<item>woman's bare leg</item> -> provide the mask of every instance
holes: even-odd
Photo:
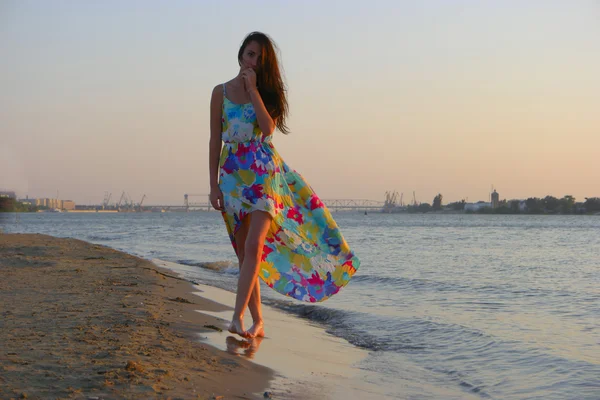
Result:
[[[253,324],[250,329],[246,330],[246,337],[250,338],[259,337],[265,337],[264,328],[264,321],[262,315],[261,305],[260,288],[260,284],[258,276],[255,279],[255,283],[252,292],[248,306],[253,320]],[[259,260],[260,263],[260,257]]]
[[[260,211],[254,211],[252,215],[246,237],[244,248],[244,255],[238,283],[238,287],[232,325],[242,322],[244,310],[249,305],[253,292],[255,295],[255,299],[257,307],[257,311],[260,311],[260,290],[258,286],[258,274],[265,238],[271,223],[271,217],[268,213]],[[259,312],[254,318],[255,318],[253,327],[246,332],[235,332],[246,337],[264,336],[262,316]]]
[[[244,260],[246,238],[248,233],[252,213],[242,220],[242,225],[239,230],[234,234],[235,238],[240,271]],[[259,280],[257,279],[251,295],[248,307],[254,323],[253,327],[258,323],[262,323],[263,320],[261,307],[260,286]],[[239,334],[244,337],[247,336],[244,330],[243,323],[243,314],[237,325],[234,325],[233,320],[229,328],[229,332]]]

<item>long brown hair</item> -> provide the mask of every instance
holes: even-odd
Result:
[[[277,53],[278,49],[274,42],[266,34],[259,32],[252,32],[246,36],[240,47],[238,54],[238,61],[241,65],[242,56],[245,49],[248,44],[253,41],[257,42],[261,48],[261,54],[258,67],[256,72],[257,76],[257,87],[266,108],[270,115],[276,122],[277,128],[283,133],[288,134],[289,130],[286,124],[286,119],[288,115],[288,104],[286,96],[286,88],[281,75],[278,60]]]

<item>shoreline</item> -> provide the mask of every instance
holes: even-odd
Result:
[[[0,398],[147,398],[238,398],[247,399],[262,398],[274,376],[275,371],[197,340],[199,334],[216,332],[204,325],[219,326],[220,319],[197,309],[218,313],[231,309],[212,300],[191,294],[197,291],[192,284],[147,260],[103,246],[75,239],[66,239],[38,234],[0,234],[0,266],[3,278],[0,282],[0,349]]]
[[[235,304],[235,293],[212,286],[201,284],[194,284],[194,296],[209,299],[219,306],[208,309],[201,307],[197,312],[209,315],[217,319],[222,331],[212,330],[195,333],[197,340],[234,355],[251,360],[258,365],[269,368],[275,372],[274,378],[271,382],[269,390],[274,398],[289,399],[311,399],[316,398],[339,399],[358,398],[368,400],[394,399],[377,383],[379,379],[378,374],[356,367],[369,356],[370,352],[353,345],[344,339],[330,334],[321,326],[266,304],[262,306],[266,335],[264,339],[245,340],[226,331],[233,309],[223,304]],[[165,270],[178,275],[185,275],[188,266],[153,258],[154,263]],[[262,290],[271,290],[262,283],[261,282]]]
[[[374,384],[379,377],[356,367],[370,354],[310,322],[263,304],[263,314],[267,322],[265,339],[245,340],[226,331],[233,308],[235,293],[182,278],[182,265],[156,259],[147,260],[108,247],[70,238],[60,238],[38,234],[0,234],[0,269],[5,279],[0,282],[0,349],[12,349],[0,352],[0,398],[75,398],[118,399],[122,398],[181,399],[263,399],[266,392],[273,398],[298,399],[322,398],[335,399],[357,398],[377,400],[391,398],[384,389]]]

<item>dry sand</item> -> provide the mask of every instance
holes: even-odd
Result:
[[[261,398],[273,375],[272,370],[249,362],[243,358],[197,342],[197,334],[215,332],[203,326],[223,324],[219,318],[194,311],[200,309],[218,313],[229,309],[221,304],[189,294],[195,290],[189,283],[145,260],[105,247],[73,239],[61,239],[43,235],[0,234],[0,399],[27,398],[128,399],[132,398],[231,399]]]

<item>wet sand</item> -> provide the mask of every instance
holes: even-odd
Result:
[[[266,335],[264,339],[246,340],[225,330],[231,317],[232,308],[221,306],[209,310],[203,308],[204,302],[198,307],[199,312],[210,315],[218,319],[216,323],[223,331],[209,331],[199,332],[195,335],[202,342],[269,368],[275,371],[274,379],[270,383],[269,391],[275,399],[350,399],[379,400],[392,398],[387,393],[385,388],[380,386],[377,375],[356,366],[368,356],[368,351],[355,347],[343,339],[330,335],[321,327],[272,307],[263,305]],[[235,294],[212,286],[198,284],[194,286],[197,297],[210,299],[217,304],[235,304]],[[153,260],[154,263],[175,273],[180,273],[190,267],[161,260]],[[251,326],[251,319],[247,310],[246,326]],[[262,290],[271,290],[264,285]]]
[[[231,310],[217,302],[190,293],[195,290],[191,284],[176,277],[174,273],[145,260],[109,248],[73,239],[62,239],[36,234],[0,234],[0,398],[121,399],[125,398],[238,399],[262,398],[273,377],[272,370],[197,340],[199,335],[212,335],[223,322],[216,314]]]

